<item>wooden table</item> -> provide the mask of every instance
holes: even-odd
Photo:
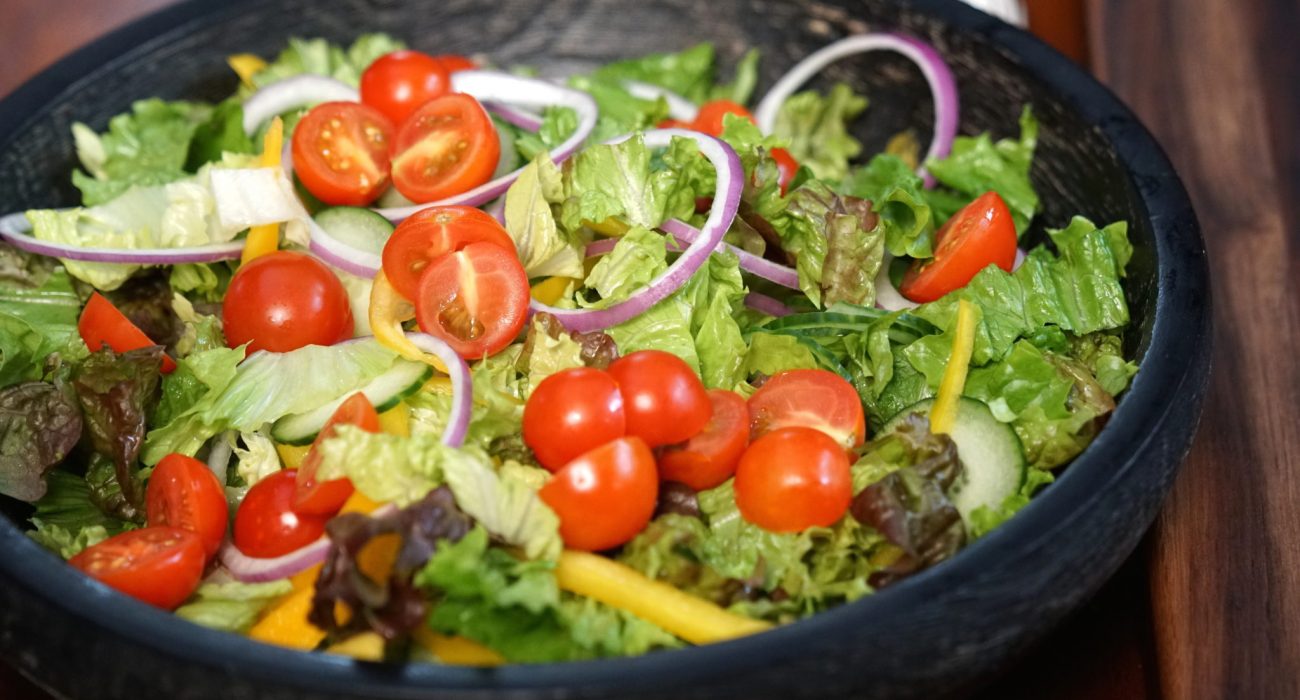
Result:
[[[1300,271],[1300,9],[1295,0],[1091,0],[1089,10],[1094,71],[1137,111],[1169,152],[1194,199],[1212,256],[1217,328],[1214,377],[1199,436],[1155,529],[1114,580],[1051,638],[982,693],[997,698],[1300,698],[1300,385],[1300,294],[1294,286]],[[118,25],[174,0],[3,0],[0,11],[0,96],[65,52]],[[12,700],[47,700],[47,696],[0,663],[0,697]]]

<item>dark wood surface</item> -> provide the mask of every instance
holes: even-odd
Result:
[[[1154,530],[1119,574],[1063,627],[978,695],[993,698],[1300,698],[1300,470],[1300,366],[1293,357],[1300,344],[1300,254],[1300,40],[1300,5],[1292,0],[1091,0],[1088,4],[1092,69],[1135,109],[1164,145],[1192,193],[1212,257],[1216,320],[1215,373],[1199,437]],[[65,53],[125,22],[174,0],[0,0],[0,96]],[[0,663],[0,699],[48,700],[45,694]]]

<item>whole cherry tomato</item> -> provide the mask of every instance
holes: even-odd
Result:
[[[658,483],[653,454],[643,441],[634,436],[615,440],[589,451],[565,465],[540,489],[539,496],[560,517],[560,534],[567,547],[587,551],[605,550],[625,543],[645,528],[653,515],[658,495]]]
[[[262,479],[250,488],[236,513],[234,525],[234,545],[245,555],[258,558],[271,558],[288,554],[318,539],[324,532],[328,516],[309,515],[295,512],[293,506],[297,492],[297,470],[282,470]]]
[[[233,348],[249,342],[248,353],[263,350],[285,352],[309,345],[330,345],[352,337],[354,329],[352,313],[347,294],[337,276],[324,264],[305,254],[279,250],[257,258],[239,268],[230,282],[222,308],[223,325],[228,345]]]
[[[618,384],[624,400],[628,434],[637,436],[653,447],[678,443],[689,439],[705,428],[712,411],[708,394],[698,376],[683,360],[669,353],[656,350],[643,350],[631,353],[611,363],[607,371]]]
[[[451,89],[450,70],[446,61],[414,50],[398,50],[376,59],[363,73],[360,82],[361,102],[384,114],[394,124],[401,124],[416,110],[431,100],[447,94]]]
[[[594,448],[626,435],[626,418],[619,386],[608,373],[595,369],[583,367],[563,370],[544,378],[533,391],[526,403],[523,418],[523,438],[543,466],[552,471],[558,470],[573,459]]]
[[[838,443],[821,431],[804,427],[791,427],[777,430],[755,440],[741,458],[734,481],[736,503],[742,515],[747,521],[773,532],[797,532],[813,527],[827,527],[838,521],[848,509],[852,496],[850,466],[846,452]]]

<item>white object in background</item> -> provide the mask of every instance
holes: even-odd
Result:
[[[1024,0],[965,0],[966,3],[998,17],[1010,23],[1023,27],[1028,25],[1028,15]]]

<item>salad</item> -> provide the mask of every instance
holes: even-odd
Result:
[[[712,45],[615,62],[559,83],[532,78],[528,68],[492,69],[487,58],[420,54],[387,35],[364,35],[348,46],[295,38],[277,57],[230,56],[241,86],[220,104],[143,99],[101,131],[74,125],[81,206],[12,213],[0,222],[0,494],[31,503],[30,537],[101,583],[198,624],[293,648],[380,659],[491,666],[631,655],[751,635],[869,595],[951,557],[1016,514],[1097,436],[1137,369],[1122,347],[1129,314],[1122,283],[1132,250],[1124,222],[1044,221],[1030,176],[1039,127],[1030,109],[998,134],[958,135],[958,85],[935,49],[912,37],[875,33],[841,40],[807,57],[754,101],[759,52],[747,52],[728,81],[720,80]],[[900,132],[882,153],[865,154],[852,126],[871,117],[868,98],[846,85],[800,91],[829,62],[877,50],[911,59],[930,87],[935,127]]]

